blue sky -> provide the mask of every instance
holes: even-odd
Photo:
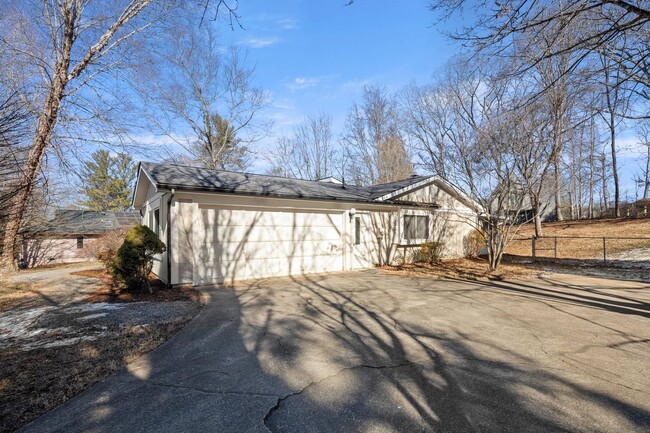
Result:
[[[347,111],[354,102],[359,101],[363,84],[380,84],[391,90],[398,90],[413,80],[422,83],[430,80],[436,70],[458,51],[458,47],[446,40],[433,25],[435,17],[427,8],[427,0],[406,1],[358,0],[352,5],[345,7],[345,0],[310,1],[296,0],[277,2],[254,0],[241,1],[239,11],[244,29],[235,28],[232,32],[223,21],[218,22],[222,41],[225,45],[238,44],[248,49],[248,59],[256,68],[256,82],[270,92],[272,99],[271,107],[263,114],[274,119],[273,135],[267,142],[298,123],[307,115],[316,115],[322,112],[331,115],[337,136],[342,129]]]

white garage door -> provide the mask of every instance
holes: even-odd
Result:
[[[196,241],[199,250],[194,250],[195,258],[195,268],[194,283],[200,284],[276,276],[295,275],[305,273],[340,271],[343,266],[343,249],[341,232],[342,224],[342,213],[326,213],[291,211],[283,212],[264,210],[241,210],[214,208],[200,208],[200,232],[206,235]]]

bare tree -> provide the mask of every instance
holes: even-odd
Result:
[[[552,136],[553,150],[551,157],[553,161],[555,218],[561,222],[564,218],[562,211],[562,194],[564,190],[562,183],[562,158],[568,135],[575,129],[577,123],[573,116],[575,102],[583,88],[581,84],[581,71],[576,71],[576,59],[580,56],[579,52],[565,49],[574,44],[578,36],[574,33],[569,33],[561,31],[560,23],[552,22],[544,29],[531,33],[525,32],[515,36],[518,61],[514,63],[523,65],[512,69],[525,69],[527,65],[534,65],[530,72],[522,76],[530,76],[537,84],[535,91],[531,91],[523,103],[527,100],[534,104],[537,99],[541,99],[545,102],[552,127]],[[552,17],[557,7],[549,6],[540,15]]]
[[[599,57],[602,74],[601,87],[602,102],[599,108],[598,113],[605,124],[609,133],[609,137],[611,164],[614,187],[614,214],[617,218],[621,216],[620,205],[620,182],[618,169],[617,156],[616,136],[620,125],[623,120],[628,114],[630,108],[631,98],[631,93],[625,85],[622,85],[625,80],[621,64],[613,61],[605,52],[608,46],[605,46]]]
[[[59,2],[45,1],[36,10],[16,7],[11,12],[14,26],[7,29],[0,40],[16,64],[27,63],[40,71],[41,82],[33,90],[32,96],[36,96],[41,106],[34,111],[38,119],[31,146],[18,183],[19,191],[11,207],[11,217],[7,223],[3,241],[3,252],[0,262],[1,269],[13,268],[14,264],[14,251],[16,237],[46,152],[59,119],[66,116],[64,101],[72,95],[81,91],[96,77],[120,61],[115,57],[131,38],[139,34],[150,25],[151,20],[144,17],[144,9],[155,9],[149,0],[134,0],[115,4],[105,8],[99,8],[87,1],[68,0]],[[19,30],[28,22],[33,26],[23,33]],[[28,16],[26,10],[33,14]]]
[[[279,137],[274,148],[270,149],[271,153],[267,157],[272,166],[272,172],[276,174],[299,179],[316,180],[325,178],[334,174],[339,156],[333,142],[331,117],[323,113],[316,117],[307,117],[299,126],[295,127],[291,134]]]
[[[18,181],[20,177],[20,170],[26,156],[26,152],[22,142],[22,136],[28,129],[29,115],[17,92],[12,92],[3,85],[0,89],[0,234],[4,234],[6,222],[10,219],[12,199],[19,191]]]
[[[636,176],[636,182],[643,185],[643,199],[646,199],[650,197],[650,122],[646,121],[639,126],[640,140],[641,147],[645,150],[645,154],[643,164],[640,168],[642,172]]]
[[[437,85],[419,86],[411,83],[401,95],[401,109],[404,121],[403,127],[413,148],[425,170],[446,177],[447,173],[447,135],[449,119],[449,113],[447,109],[447,99],[444,89]]]
[[[531,106],[521,110],[515,110],[518,83],[513,83],[497,71],[488,74],[481,65],[471,65],[462,59],[450,63],[444,77],[436,86],[438,92],[443,92],[446,122],[435,127],[443,129],[435,133],[446,136],[446,168],[448,178],[468,192],[480,215],[479,221],[468,219],[486,236],[489,267],[493,270],[498,268],[508,245],[522,223],[527,222],[525,211],[531,207],[531,192],[537,191],[544,182],[544,176],[551,164],[549,141],[545,139],[548,132],[547,120],[541,110],[533,110]]]
[[[194,161],[208,168],[245,169],[249,164],[250,145],[266,136],[271,123],[259,120],[259,113],[268,103],[268,93],[253,84],[254,68],[246,66],[246,53],[236,46],[225,50],[218,44],[214,29],[205,23],[202,28],[190,18],[186,20],[177,20],[167,28],[168,39],[165,45],[159,48],[153,57],[153,62],[159,66],[151,72],[151,79],[144,82],[141,91],[154,108],[150,116],[151,123],[156,126],[156,130],[166,135],[182,147],[192,156]],[[184,125],[192,132],[184,135],[178,125]]]
[[[23,100],[28,104],[31,113],[37,119],[27,157],[18,182],[19,192],[14,198],[3,238],[3,250],[0,259],[0,268],[4,270],[14,267],[16,237],[48,149],[58,152],[58,147],[53,140],[58,130],[73,121],[92,136],[93,131],[84,129],[95,119],[102,118],[106,111],[96,109],[91,102],[106,97],[120,99],[119,95],[111,93],[121,74],[109,74],[125,68],[128,61],[133,61],[137,50],[144,45],[143,33],[175,9],[175,2],[156,2],[149,0],[120,0],[99,4],[91,0],[46,0],[40,3],[14,2],[2,6],[0,41],[3,53],[3,75],[16,83],[20,81],[28,83],[26,89],[21,88]],[[67,139],[60,135],[58,139]]]
[[[512,132],[512,140],[509,145],[513,156],[513,175],[521,183],[525,197],[521,204],[525,207],[530,206],[533,215],[523,215],[521,219],[525,222],[532,218],[535,228],[535,235],[539,237],[543,235],[542,230],[542,195],[548,192],[550,182],[550,171],[556,162],[554,158],[555,149],[553,123],[547,116],[547,105],[542,103],[525,105],[512,113],[513,125],[517,125],[516,131]],[[517,206],[521,203],[515,198],[513,205]]]
[[[541,59],[553,57],[569,52],[578,53],[566,73],[570,72],[604,45],[622,38],[633,39],[634,49],[614,50],[610,52],[612,59],[624,64],[626,77],[640,83],[647,89],[650,84],[648,80],[648,62],[650,58],[648,47],[648,27],[650,23],[650,9],[646,2],[635,0],[567,0],[560,2],[542,2],[534,0],[523,0],[512,2],[481,0],[477,3],[472,3],[471,8],[477,11],[475,22],[451,35],[455,39],[476,50],[489,52],[493,55],[509,55],[517,35],[526,34],[531,35],[528,39],[532,44],[540,34],[547,33],[549,28],[554,28],[557,37],[561,39],[565,35],[576,36],[570,45],[556,45],[553,50],[538,52],[538,56],[529,64],[521,64],[516,72],[522,72],[534,67]],[[460,12],[467,4],[467,0],[432,0],[429,7],[444,20]]]
[[[414,172],[411,160],[400,132],[400,121],[398,109],[395,99],[388,96],[383,88],[375,86],[365,86],[363,94],[363,101],[360,105],[355,103],[349,111],[344,134],[342,138],[342,144],[349,161],[350,169],[355,183],[362,185],[390,182],[406,178]]]

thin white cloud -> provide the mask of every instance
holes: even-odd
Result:
[[[258,38],[249,38],[242,41],[241,43],[255,49],[256,48],[264,48],[269,47],[275,44],[280,40],[276,37],[260,37]]]
[[[323,80],[319,77],[297,77],[286,86],[293,91],[297,90],[301,90],[313,87],[319,84]]]
[[[276,22],[278,26],[282,29],[287,30],[295,29],[297,28],[299,23],[297,20],[290,18],[284,18],[286,19],[281,19]]]

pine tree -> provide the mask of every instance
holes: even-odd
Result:
[[[84,162],[82,170],[83,187],[80,192],[86,196],[85,200],[80,201],[80,205],[92,211],[119,211],[127,209],[131,202],[131,188],[135,175],[135,164],[129,155],[122,153],[112,156],[107,150],[98,150],[92,154],[90,161]]]
[[[218,114],[215,114],[204,118],[205,130],[202,139],[195,144],[191,150],[194,157],[207,168],[216,169],[243,170],[246,166],[248,149],[236,135],[234,128],[229,121]]]

